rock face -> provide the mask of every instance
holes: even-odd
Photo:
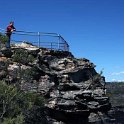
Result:
[[[10,84],[14,83],[18,86],[25,91],[31,91],[36,92],[42,95],[46,98],[45,111],[48,118],[49,124],[57,123],[71,123],[69,124],[76,123],[82,124],[89,123],[93,123],[97,122],[102,123],[100,119],[95,118],[94,122],[93,116],[98,114],[102,117],[111,109],[111,105],[107,96],[106,98],[105,78],[99,74],[95,70],[95,65],[85,58],[81,59],[76,59],[70,52],[56,51],[51,51],[47,49],[39,48],[35,47],[30,44],[23,43],[19,45],[15,45],[10,49],[5,49],[1,50],[0,55],[0,80],[4,80]]]

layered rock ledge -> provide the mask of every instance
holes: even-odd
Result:
[[[44,96],[46,98],[45,111],[46,115],[48,118],[49,124],[57,123],[61,122],[62,123],[80,123],[78,124],[85,123],[95,123],[96,121],[101,122],[100,117],[102,118],[110,110],[111,106],[109,99],[106,95],[105,79],[103,76],[96,72],[94,64],[85,58],[78,59],[73,56],[70,52],[64,51],[55,51],[37,47],[27,43],[21,43],[23,44],[14,45],[9,49],[2,49],[0,52],[0,80],[5,80],[7,83],[14,84],[14,83],[24,91],[32,91]],[[104,118],[104,122],[107,122],[108,118]],[[95,118],[96,114],[98,119]]]

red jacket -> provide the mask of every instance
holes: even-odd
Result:
[[[5,34],[10,35],[12,34],[12,30],[16,30],[16,29],[13,25],[9,25],[6,30],[7,33]]]

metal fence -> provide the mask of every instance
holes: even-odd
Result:
[[[52,33],[38,32],[32,32],[20,31],[16,31],[12,33],[11,40],[11,44],[18,43],[27,42],[39,47],[48,48],[46,49],[54,50],[69,51],[69,46],[68,44],[62,36],[56,33]],[[4,33],[6,32],[2,29],[0,29],[1,34],[2,33]]]

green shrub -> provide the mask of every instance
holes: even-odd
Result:
[[[17,102],[23,98],[23,93],[17,90],[17,88],[13,86],[9,85],[8,86],[5,82],[1,81],[0,82],[0,116],[1,118],[8,117],[13,117],[17,115],[19,114],[17,113],[20,113],[22,108],[20,107],[20,103]],[[26,105],[22,106],[25,107],[25,106]]]
[[[20,49],[16,50],[12,58],[13,58],[13,61],[24,64],[28,64],[29,62],[32,63],[35,59],[33,55],[29,55],[27,51],[23,49]]]
[[[5,44],[8,40],[8,37],[7,36],[0,33],[0,39],[1,43]]]
[[[44,101],[43,97],[38,95],[34,93],[28,92],[26,93],[21,91],[14,86],[8,85],[3,81],[0,81],[0,122],[3,124],[23,124],[24,118],[23,120],[24,116],[24,113],[28,111],[33,110],[31,109],[35,106],[43,107]],[[21,123],[16,123],[18,121]]]
[[[4,118],[2,123],[0,124],[24,124],[24,116],[21,114],[16,117],[14,118]]]

